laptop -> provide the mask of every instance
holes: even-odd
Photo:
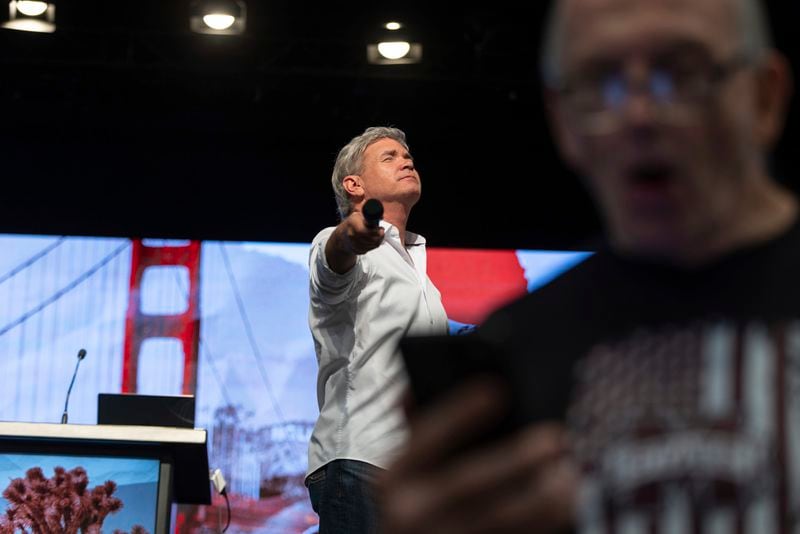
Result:
[[[98,408],[97,423],[107,425],[161,426],[167,427],[194,428],[195,422],[195,397],[190,395],[171,396],[134,394],[126,393],[99,393],[98,398]]]

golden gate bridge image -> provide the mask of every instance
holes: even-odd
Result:
[[[70,422],[95,424],[97,393],[110,392],[196,395],[198,426],[208,429],[210,464],[226,473],[233,509],[231,532],[304,532],[317,523],[301,481],[306,469],[306,447],[316,413],[313,391],[315,360],[305,324],[307,270],[304,266],[307,245],[262,244],[45,236],[0,236],[0,247],[6,252],[0,263],[0,369],[5,385],[0,396],[0,420],[57,422],[77,349],[84,347],[89,354],[76,381],[71,400]],[[177,532],[216,532],[225,505],[215,500],[210,507],[181,507],[176,515]]]
[[[315,398],[317,365],[307,322],[308,298],[308,244],[215,242],[81,237],[0,235],[0,373],[5,387],[0,388],[0,421],[58,422],[78,349],[87,351],[71,395],[70,423],[96,424],[97,394],[111,392],[196,396],[196,425],[209,433],[209,465],[225,474],[233,510],[230,532],[287,533],[313,532],[317,522],[303,485],[309,436],[318,412]],[[541,284],[588,255],[584,253],[541,251],[430,249],[427,270],[442,293],[453,332],[477,323],[495,306]],[[217,499],[209,507],[181,507],[175,515],[177,532],[217,532],[225,520],[225,502]]]

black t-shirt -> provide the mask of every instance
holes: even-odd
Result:
[[[603,250],[541,289],[495,313],[481,329],[480,336],[500,346],[510,358],[512,389],[518,393],[517,404],[526,419],[565,418],[586,475],[581,512],[583,530],[594,532],[793,532],[800,527],[800,224],[796,224],[775,240],[739,251],[701,269],[687,270],[619,257]]]

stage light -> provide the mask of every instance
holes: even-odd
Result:
[[[380,42],[367,45],[367,61],[372,64],[381,65],[389,65],[412,64],[421,62],[422,56],[422,44],[405,41],[382,41]]]
[[[422,45],[415,40],[405,25],[395,20],[381,24],[372,36],[372,42],[367,45],[367,61],[372,64],[383,65],[390,65],[420,63],[422,56]]]
[[[29,0],[22,0],[17,2],[16,10],[20,13],[29,17],[37,17],[43,14],[47,10],[48,6],[46,2]]]
[[[393,42],[381,42],[377,44],[377,50],[382,57],[389,60],[397,60],[403,58],[410,52],[411,44],[406,41],[395,41]]]
[[[236,20],[234,16],[226,14],[212,13],[214,14],[203,15],[203,22],[209,27],[215,30],[225,30],[231,27]]]
[[[46,33],[51,33],[56,30],[55,19],[55,6],[53,2],[49,2],[28,0],[11,0],[9,3],[9,14],[8,19],[0,24],[1,28],[23,31]]]
[[[244,33],[246,22],[246,4],[241,0],[195,0],[191,3],[190,28],[193,32],[208,34],[225,35],[236,35]]]

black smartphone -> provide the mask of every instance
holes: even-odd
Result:
[[[497,379],[507,388],[509,402],[508,411],[479,442],[484,443],[510,434],[524,426],[541,420],[564,420],[569,383],[550,374],[553,367],[539,368],[534,354],[533,359],[507,353],[499,346],[491,343],[477,333],[456,336],[428,336],[403,338],[400,342],[400,348],[409,378],[411,393],[416,407],[424,408],[458,385],[473,377],[488,376]]]
[[[457,386],[472,378],[483,376],[494,378],[509,387],[509,411],[495,423],[484,435],[465,445],[459,451],[482,445],[510,434],[524,424],[516,405],[518,401],[507,379],[508,375],[507,360],[501,356],[497,350],[475,334],[456,336],[406,337],[400,341],[400,347],[408,374],[415,409],[424,408]]]

